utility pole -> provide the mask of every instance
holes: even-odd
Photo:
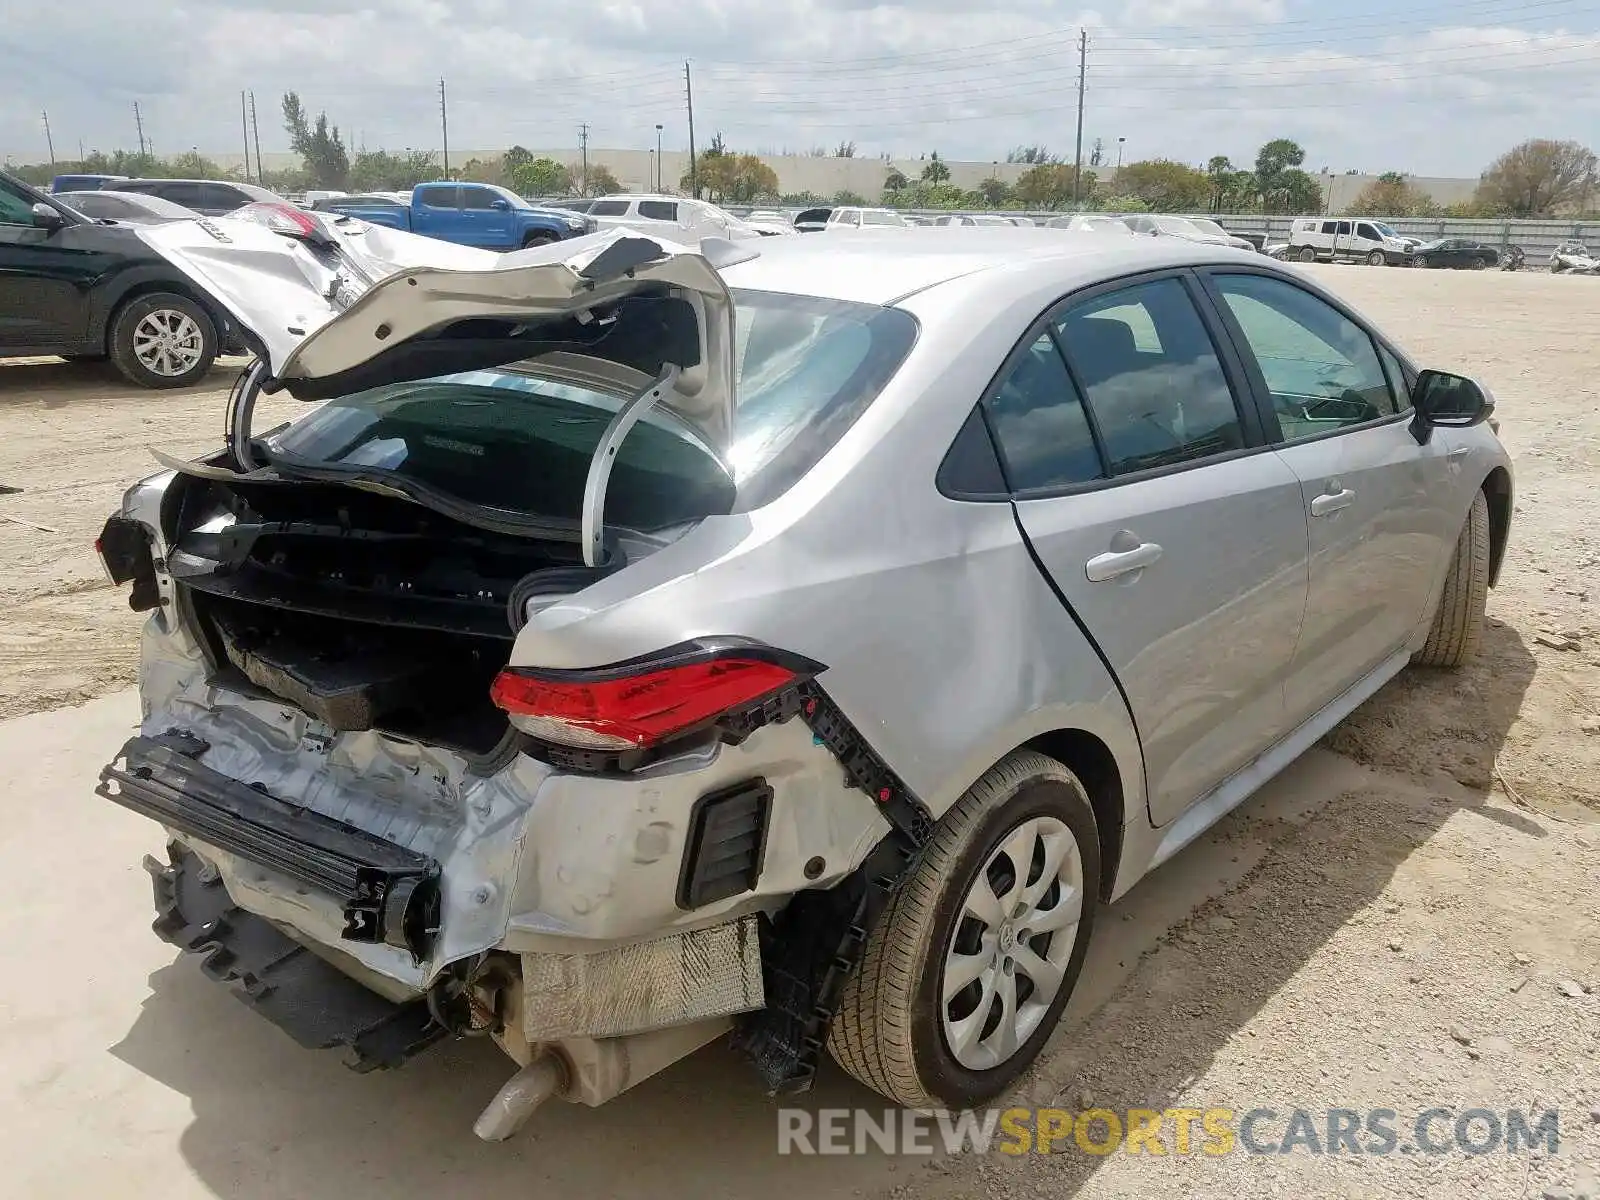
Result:
[[[253,89],[249,93],[249,101],[250,119],[253,135],[256,159],[257,183],[264,185],[264,166],[262,160],[259,139],[259,128]]]
[[[55,168],[56,162],[53,146],[53,140],[49,123],[47,110],[42,110],[42,115],[44,131],[46,136],[50,160],[52,168]]]
[[[134,101],[133,107],[138,134],[139,144],[139,153],[142,160],[146,154],[145,141],[142,126],[142,119],[137,101]]]
[[[439,84],[440,107],[443,144],[443,168],[444,176],[447,181],[450,177],[448,145],[448,133],[445,78],[441,77]]]
[[[684,66],[685,75],[690,163],[691,196],[698,200],[699,195],[697,161],[695,145],[692,91],[692,83],[689,63],[686,59]]]
[[[588,144],[589,128],[588,123],[582,123],[580,127],[581,167],[581,176],[580,195],[588,196],[588,179],[587,175],[588,167],[587,148]]]
[[[1082,147],[1087,37],[1086,31],[1080,29],[1077,122],[1075,161],[1072,201],[1075,210],[1079,202],[1082,155]]]
[[[241,124],[244,152],[244,169],[246,182],[251,182],[249,129],[245,90],[241,89],[240,97],[241,103]]]

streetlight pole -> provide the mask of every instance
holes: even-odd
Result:
[[[657,137],[656,156],[655,160],[656,168],[656,190],[659,194],[664,191],[662,159],[662,138],[663,124],[657,123],[655,127]]]

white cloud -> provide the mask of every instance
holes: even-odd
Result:
[[[1199,162],[1217,152],[1247,162],[1265,139],[1289,135],[1305,145],[1311,167],[1400,169],[1435,175],[1474,174],[1498,151],[1526,136],[1583,137],[1593,129],[1600,99],[1589,80],[1600,61],[1600,20],[1574,0],[1461,0],[1450,6],[1353,10],[1292,0],[1141,0],[1087,7],[1063,0],[1015,0],[997,12],[976,0],[596,0],[578,5],[541,0],[243,0],[167,9],[83,0],[0,29],[0,71],[7,79],[8,104],[0,111],[0,151],[24,162],[45,157],[40,110],[49,109],[58,155],[135,145],[134,100],[157,152],[229,151],[239,143],[238,89],[255,90],[265,150],[284,149],[278,98],[289,89],[371,147],[438,145],[437,78],[448,77],[452,145],[460,149],[575,145],[579,122],[589,123],[593,147],[647,147],[661,121],[669,147],[685,144],[682,60],[693,58],[697,129],[742,148],[797,151],[854,139],[862,153],[940,151],[946,158],[998,159],[1016,144],[1042,143],[1070,152],[1076,115],[1076,26],[1090,30],[1085,140],[1126,138],[1129,158],[1161,155]]]

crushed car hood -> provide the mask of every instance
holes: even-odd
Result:
[[[719,452],[727,446],[734,415],[734,304],[717,268],[755,256],[753,247],[707,238],[697,250],[630,230],[618,230],[508,253],[478,250],[376,226],[352,217],[315,214],[325,237],[310,241],[243,220],[184,221],[139,229],[140,237],[184,272],[254,335],[270,376],[269,389],[313,400],[372,386],[441,374],[439,350],[468,343],[440,341],[473,322],[473,367],[528,358],[518,347],[537,340],[541,328],[605,320],[608,308],[633,295],[662,294],[686,301],[698,329],[678,335],[669,352],[679,371],[672,393],[661,401]]]

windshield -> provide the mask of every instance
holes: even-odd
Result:
[[[864,224],[868,225],[891,226],[904,226],[907,222],[898,214],[886,211],[864,210],[863,215]]]
[[[1398,238],[1401,236],[1392,228],[1380,222],[1374,221],[1370,222],[1381,236],[1387,238]]]
[[[1198,228],[1203,232],[1222,237],[1233,237],[1214,220],[1199,218],[1187,218],[1188,223]]]
[[[607,500],[607,521],[641,531],[667,527],[715,513],[756,508],[779,495],[811,468],[866,409],[899,367],[916,339],[916,323],[909,313],[881,306],[735,289],[737,414],[725,465],[667,410],[653,409],[628,435],[619,451]],[[577,517],[589,462],[609,421],[627,397],[556,379],[536,361],[381,387],[329,401],[301,420],[262,440],[269,458],[291,467],[296,463],[399,475],[473,504],[548,517]]]
[[[495,185],[482,185],[498,197],[504,199],[515,209],[530,210],[534,207],[520,196],[506,188]]]

